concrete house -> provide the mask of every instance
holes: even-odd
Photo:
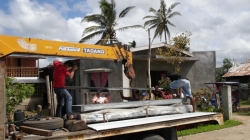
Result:
[[[179,73],[186,77],[191,81],[192,90],[194,91],[198,90],[203,87],[205,87],[204,83],[207,82],[211,82],[215,81],[215,74],[216,60],[215,51],[206,51],[192,52],[192,53],[185,51],[181,51],[181,53],[185,54],[184,61],[180,66],[182,71]],[[151,85],[154,86],[156,85],[158,80],[160,80],[162,74],[166,74],[172,73],[174,72],[174,68],[171,64],[167,63],[166,59],[162,58],[161,56],[156,53],[157,49],[157,48],[170,47],[172,47],[168,45],[163,43],[158,43],[160,44],[155,44],[151,45]],[[137,78],[136,76],[136,86],[145,87],[147,86],[147,79],[146,75],[148,70],[147,71],[148,55],[147,57],[148,51],[148,46],[144,46],[142,47],[138,47],[130,49],[133,53],[133,64]]]
[[[122,62],[116,62],[105,60],[84,59],[80,59],[79,66],[72,81],[68,82],[69,87],[71,85],[85,87],[129,87],[129,81],[123,72],[123,67]],[[184,75],[191,81],[192,91],[196,91],[200,89],[205,87],[204,83],[209,82],[215,82],[215,74],[216,60],[215,51],[209,51],[191,52],[182,51],[187,57],[184,58],[185,61],[181,64],[181,70],[180,74]],[[135,87],[141,87],[146,88],[148,84],[147,85],[148,51],[148,46],[143,46],[141,47],[131,48],[133,55],[133,65],[135,72],[136,77],[135,80]],[[156,85],[158,80],[160,80],[162,75],[174,72],[174,67],[166,62],[167,61],[156,53],[157,48],[164,47],[171,47],[163,43],[151,45],[151,78],[152,86]],[[91,103],[92,98],[96,92],[96,90],[82,89],[71,89],[69,93],[72,93],[73,100],[73,104],[80,104]],[[122,101],[119,94],[119,91],[111,90],[103,93],[107,92],[111,93],[111,97],[110,102],[118,102]],[[123,90],[125,95],[129,95],[131,91],[127,90]]]
[[[39,78],[39,59],[46,59],[46,57],[41,55],[30,55],[16,54],[12,54],[4,58],[2,58],[2,61],[4,61],[6,65],[6,77],[10,77],[14,78],[13,84],[14,83],[18,83],[33,84],[35,89],[35,91],[33,95],[29,98],[25,99],[20,105],[16,107],[16,111],[18,109],[24,110],[26,109],[31,110],[35,109],[37,104],[42,104],[43,100],[44,92],[46,88],[45,85],[45,81],[43,78]]]

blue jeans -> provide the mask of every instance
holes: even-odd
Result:
[[[64,88],[58,88],[54,89],[54,90],[57,96],[57,104],[58,102],[56,112],[56,117],[61,117],[65,114],[62,113],[66,113],[67,115],[67,119],[72,113],[72,97],[68,91]],[[63,110],[64,109],[66,110]]]
[[[178,80],[174,80],[174,81],[170,83],[170,88],[173,89],[182,88],[183,92],[186,96],[187,97],[191,97],[192,98],[193,97],[191,92],[191,88],[190,81],[186,79],[180,79]]]

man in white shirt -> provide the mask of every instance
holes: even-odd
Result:
[[[106,103],[110,102],[109,101],[110,95],[109,93],[104,95],[106,96],[105,97],[101,97],[101,92],[97,92],[95,96],[93,97],[92,102],[93,103],[101,104]]]

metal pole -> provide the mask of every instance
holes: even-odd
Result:
[[[151,98],[151,78],[150,69],[151,55],[151,42],[150,33],[150,29],[148,29],[149,44],[148,55],[148,84],[149,88],[148,86],[149,90],[149,101]]]

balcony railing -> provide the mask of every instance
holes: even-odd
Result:
[[[39,77],[39,68],[37,67],[8,67],[6,68],[7,74],[7,76],[10,77]]]

